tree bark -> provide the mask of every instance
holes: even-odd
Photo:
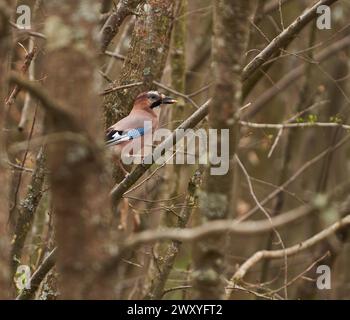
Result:
[[[48,75],[45,84],[50,98],[59,102],[60,112],[46,112],[46,130],[48,134],[61,134],[63,138],[52,142],[48,139],[48,166],[51,173],[50,179],[55,217],[56,237],[58,246],[57,265],[59,273],[59,288],[62,299],[113,298],[113,280],[94,283],[90,281],[101,263],[109,256],[108,247],[111,241],[110,228],[111,213],[108,209],[108,186],[101,152],[97,147],[97,143],[102,143],[103,132],[99,122],[101,118],[98,107],[100,103],[98,96],[99,88],[97,61],[97,46],[93,38],[98,26],[98,7],[95,0],[81,1],[65,1],[45,3],[46,17],[43,30],[47,38],[45,55],[43,59],[44,72]],[[73,133],[73,138],[69,139],[63,137],[68,133]]]
[[[200,207],[203,220],[212,220],[229,218],[229,207],[233,186],[233,169],[232,160],[235,153],[238,139],[238,126],[237,122],[238,116],[237,112],[240,106],[242,98],[242,83],[241,76],[249,32],[249,17],[253,8],[250,1],[242,0],[238,1],[221,0],[213,2],[214,11],[213,60],[214,89],[213,100],[209,107],[209,127],[218,131],[217,149],[213,152],[220,152],[222,143],[225,149],[229,149],[229,168],[227,173],[223,175],[213,175],[211,171],[212,165],[207,166],[205,181],[205,186],[200,195]],[[225,237],[223,236],[209,238],[194,246],[195,269],[193,277],[196,293],[195,297],[199,299],[219,299],[223,297],[224,291],[224,284],[223,280]],[[229,141],[221,140],[221,134],[222,129],[229,129]]]
[[[0,180],[3,186],[0,195],[0,201],[1,205],[0,214],[0,232],[1,236],[0,243],[0,300],[10,298],[10,272],[8,263],[9,257],[10,240],[8,236],[7,213],[7,207],[8,191],[6,186],[8,186],[8,171],[1,159],[5,159],[4,140],[5,136],[3,128],[4,128],[5,108],[4,100],[7,94],[6,89],[5,79],[8,69],[8,54],[10,51],[11,40],[9,24],[7,22],[10,16],[10,8],[6,2],[0,0],[0,126],[1,130],[0,135]]]
[[[125,90],[117,91],[106,96],[104,100],[104,104],[105,126],[108,127],[124,117],[129,113],[133,105],[133,101],[138,93],[155,88],[153,81],[161,79],[169,49],[171,31],[172,27],[174,4],[172,0],[150,0],[142,9],[136,22],[131,41],[130,47],[125,60],[121,71],[121,75],[117,82],[121,85],[143,81],[143,85]]]

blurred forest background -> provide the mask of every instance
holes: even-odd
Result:
[[[350,40],[349,26],[350,2],[345,0],[95,0],[0,0],[0,139],[0,299],[346,299],[350,298],[349,180]],[[128,168],[132,173],[124,178],[104,145],[104,129],[129,114],[137,94],[155,89],[178,99],[177,105],[160,109],[160,125],[175,131],[176,127],[230,129],[230,165],[228,173],[222,176],[210,175],[210,165],[135,165]],[[327,289],[319,288],[320,266],[328,266],[331,271],[330,289],[326,278],[322,283]],[[22,4],[30,8],[30,29],[21,29],[24,11],[16,11]],[[329,5],[331,26],[327,29],[327,10],[317,11],[320,5]]]

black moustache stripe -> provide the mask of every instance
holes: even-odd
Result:
[[[160,99],[156,101],[151,104],[150,108],[152,109],[161,105],[162,101],[161,99]]]

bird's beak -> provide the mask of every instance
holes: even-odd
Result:
[[[169,96],[162,95],[162,104],[173,104],[177,102],[177,100],[172,98],[173,97],[167,97]]]

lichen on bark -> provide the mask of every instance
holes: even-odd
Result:
[[[210,165],[207,166],[204,185],[200,198],[200,208],[203,220],[228,219],[229,217],[233,192],[234,176],[233,158],[235,153],[238,140],[238,110],[242,101],[242,83],[241,76],[245,54],[248,42],[249,28],[249,17],[253,8],[251,1],[243,0],[232,1],[228,0],[214,0],[213,29],[214,36],[212,41],[213,57],[212,69],[214,78],[213,99],[209,107],[209,127],[218,131],[217,155],[224,148],[229,148],[229,171],[224,175],[212,175]],[[200,243],[194,245],[195,271],[193,277],[193,281],[197,299],[219,299],[223,297],[225,284],[223,279],[226,239],[225,235],[211,237]],[[220,130],[229,129],[229,143],[225,140],[221,140]]]
[[[170,37],[172,28],[174,4],[172,0],[163,0],[161,1],[149,0],[144,6],[140,8],[140,12],[135,24],[130,46],[123,65],[120,76],[116,81],[120,85],[143,81],[143,85],[136,87],[114,92],[105,96],[103,104],[105,120],[105,126],[108,127],[128,114],[132,107],[136,95],[140,92],[156,88],[152,81],[161,79],[163,72],[169,49]]]

